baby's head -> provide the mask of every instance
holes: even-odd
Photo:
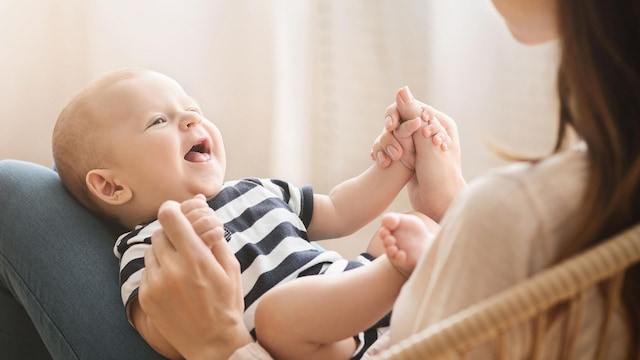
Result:
[[[226,160],[221,134],[214,124],[204,118],[197,103],[189,97],[178,83],[165,75],[143,69],[126,69],[110,73],[92,82],[78,93],[62,111],[54,128],[52,144],[54,160],[63,183],[73,196],[89,209],[129,228],[155,218],[159,206],[166,200],[183,201],[202,193],[208,198],[218,193],[224,179]]]

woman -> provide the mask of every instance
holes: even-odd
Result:
[[[532,45],[559,37],[562,57],[558,73],[558,92],[560,103],[560,125],[554,154],[545,159],[517,164],[475,181],[458,197],[445,216],[433,249],[428,251],[404,288],[394,308],[390,333],[391,345],[456,312],[528,277],[532,274],[640,221],[640,121],[640,2],[617,0],[607,2],[576,0],[493,0],[517,41]],[[234,279],[237,270],[222,255],[220,264],[210,264],[193,257],[192,247],[198,244],[184,227],[178,209],[169,209],[174,222],[166,237],[164,250],[150,254],[161,265],[152,272],[148,270],[148,287],[141,287],[140,297],[167,338],[189,358],[225,358],[234,352],[237,358],[268,358],[268,354],[250,339],[241,325],[238,295],[238,285]],[[637,265],[625,279],[623,294],[626,313],[614,317],[609,358],[620,358],[627,348],[637,359],[640,316],[638,286],[640,279]],[[599,328],[601,296],[595,291],[585,299],[590,315],[581,326],[587,332]],[[416,163],[417,181],[409,190],[415,207],[419,209],[422,196],[420,183],[432,182],[419,155]],[[228,279],[224,289],[197,288],[196,267],[207,274]],[[526,354],[527,344],[519,341],[521,333],[510,333],[509,359]],[[401,153],[397,143],[387,132],[373,149],[377,153],[391,144]],[[578,343],[578,359],[592,354],[596,345],[592,342]],[[212,322],[227,323],[229,332],[212,333],[206,325]],[[566,135],[574,130],[581,142],[571,147]],[[209,309],[206,304],[218,304],[227,299],[226,309]],[[490,357],[489,349],[479,348],[475,356]],[[181,302],[174,297],[177,291],[185,295]],[[185,310],[179,313],[168,310],[177,306]]]

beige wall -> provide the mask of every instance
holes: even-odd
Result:
[[[305,0],[191,0],[178,2],[166,0],[28,0],[22,1],[0,0],[0,159],[15,158],[51,166],[50,137],[56,116],[77,89],[101,73],[125,66],[146,66],[166,73],[179,80],[223,131],[229,159],[228,177],[269,176],[285,178],[302,184],[313,183],[318,191],[328,191],[333,184],[355,174],[369,165],[368,148],[382,126],[384,108],[391,103],[396,89],[407,83],[419,98],[450,114],[458,122],[462,139],[463,163],[466,178],[472,179],[503,162],[487,150],[486,142],[526,153],[542,154],[550,148],[555,121],[554,83],[555,43],[530,49],[515,43],[487,0],[451,0],[447,1],[399,0]],[[375,223],[354,236],[327,243],[348,255],[359,253],[376,227]],[[402,210],[409,208],[404,193],[391,209]]]

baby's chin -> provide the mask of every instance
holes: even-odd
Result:
[[[216,181],[211,181],[207,187],[202,189],[201,190],[198,194],[202,194],[206,198],[206,202],[218,195],[222,188],[223,184],[224,183],[218,180]],[[216,185],[211,185],[214,184]]]

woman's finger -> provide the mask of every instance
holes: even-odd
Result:
[[[397,109],[397,105],[398,104],[394,103],[388,107],[385,111],[385,130],[386,130],[390,132],[394,131],[396,128],[400,123],[400,116]]]

